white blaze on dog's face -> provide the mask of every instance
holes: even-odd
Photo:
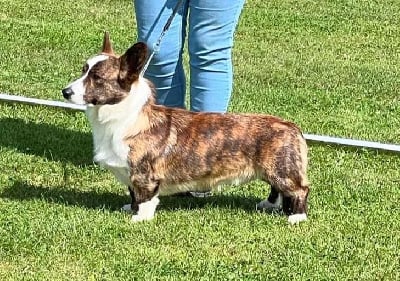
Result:
[[[65,93],[63,92],[65,98],[69,100],[71,102],[75,104],[79,104],[82,105],[86,104],[85,99],[84,101],[85,90],[86,86],[85,85],[87,80],[86,80],[92,68],[98,63],[107,59],[108,59],[108,56],[106,55],[101,54],[94,57],[88,60],[82,70],[82,76],[67,86],[66,89],[70,89],[72,95],[68,96],[68,91]]]
[[[117,104],[129,94],[132,85],[139,77],[140,71],[144,64],[147,57],[147,46],[143,43],[137,43],[127,50],[125,54],[120,57],[115,56],[107,33],[104,38],[102,53],[89,59],[84,66],[82,72],[82,76],[78,79],[70,84],[62,91],[64,98],[73,103],[83,105],[107,105]]]

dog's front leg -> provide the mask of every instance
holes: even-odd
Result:
[[[159,202],[158,195],[159,182],[150,179],[142,180],[138,179],[133,181],[135,202],[137,205],[137,214],[132,216],[132,221],[137,222],[149,220],[153,219],[155,214],[156,208]]]
[[[135,198],[135,194],[133,190],[134,189],[129,186],[128,187],[128,192],[131,198],[131,203],[129,204],[124,205],[121,209],[122,211],[129,212],[137,212],[138,210],[138,206]]]

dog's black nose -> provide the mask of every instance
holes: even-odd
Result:
[[[64,98],[68,100],[73,94],[73,92],[71,88],[69,86],[68,88],[64,88],[62,91],[63,95]]]

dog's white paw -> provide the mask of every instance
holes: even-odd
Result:
[[[132,212],[132,209],[131,204],[128,204],[124,205],[121,209],[121,211],[128,212]]]
[[[146,202],[142,203],[138,205],[138,210],[137,214],[132,216],[132,222],[137,222],[146,221],[150,220],[154,218],[156,208],[159,202],[159,200],[156,195],[155,197],[154,197],[150,200]]]
[[[289,216],[288,218],[288,222],[293,225],[296,224],[301,223],[299,222],[306,221],[307,219],[307,215],[304,213],[300,214],[294,214]]]

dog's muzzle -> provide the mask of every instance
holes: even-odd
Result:
[[[72,89],[69,86],[68,88],[64,88],[62,91],[63,97],[68,100],[69,100],[74,93]]]

